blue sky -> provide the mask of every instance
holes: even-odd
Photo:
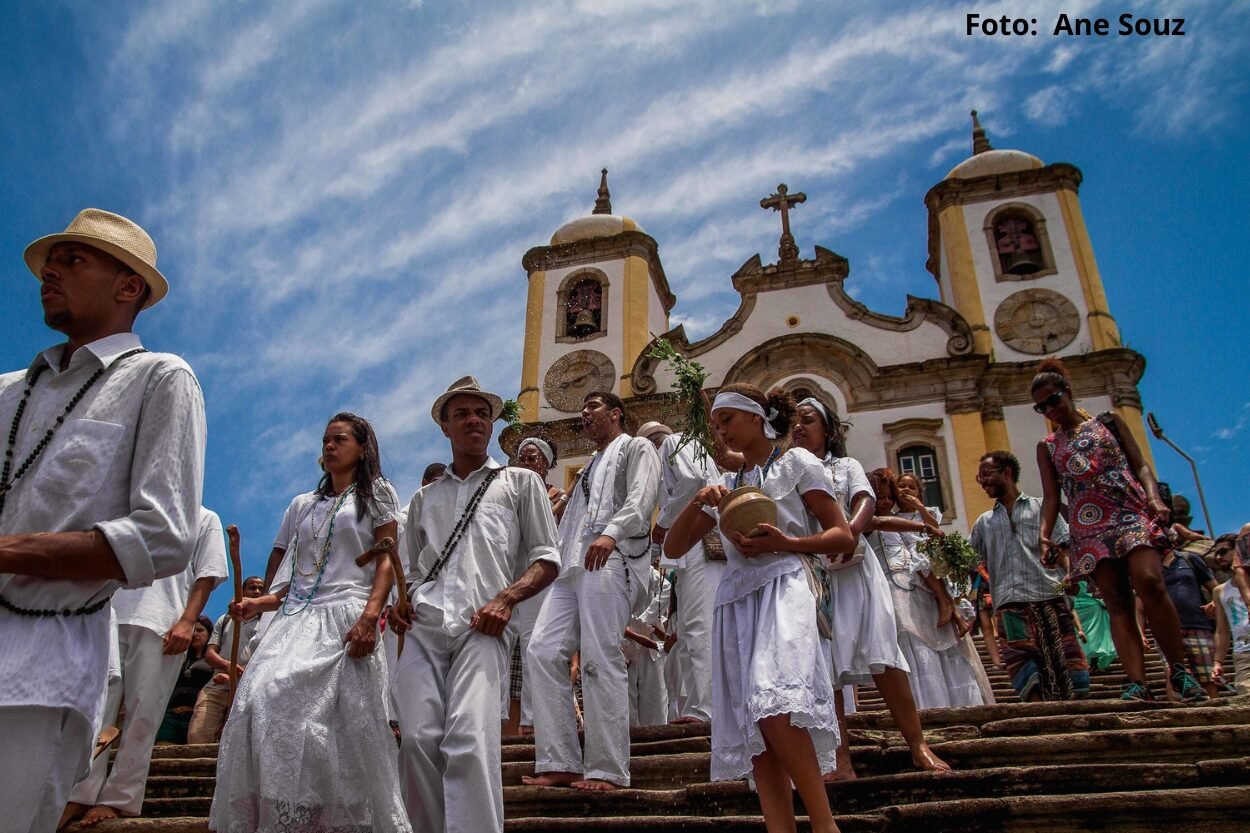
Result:
[[[655,236],[678,303],[673,317],[697,337],[715,329],[738,305],[728,278],[753,253],[775,257],[777,218],[757,205],[780,181],[809,195],[792,220],[804,256],[818,243],[851,259],[850,291],[875,310],[899,315],[907,294],[938,296],[926,270],[925,191],[970,152],[969,109],[978,108],[995,148],[1018,148],[1083,170],[1082,203],[1113,312],[1128,344],[1149,360],[1141,392],[1172,438],[1198,458],[1217,530],[1250,520],[1245,473],[1250,437],[1250,368],[1239,342],[1250,301],[1247,124],[1250,3],[1134,3],[1139,17],[1186,17],[1185,37],[1067,38],[1048,34],[1058,13],[1115,19],[1128,7],[1104,2],[1019,3],[586,0],[582,2],[258,2],[6,3],[0,37],[0,124],[9,162],[0,171],[0,255],[6,264],[0,367],[15,370],[58,337],[42,325],[36,282],[23,267],[21,251],[36,236],[61,230],[83,206],[102,207],[137,219],[155,236],[172,293],[137,326],[147,346],[184,355],[205,387],[210,433],[204,502],[243,530],[245,571],[259,571],[288,500],[316,484],[318,441],[328,415],[349,408],[376,422],[388,474],[406,501],[427,461],[447,457],[445,441],[427,414],[432,397],[463,372],[509,396],[518,388],[525,296],[522,253],[592,207],[600,167],[609,167],[614,206]],[[1037,17],[1037,37],[967,37],[963,15]],[[1162,476],[1192,496],[1189,468],[1168,448],[1155,445]],[[225,609],[225,587],[210,602],[211,613]]]

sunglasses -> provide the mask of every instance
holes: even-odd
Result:
[[[1058,405],[1062,400],[1064,391],[1056,391],[1046,398],[1033,406],[1033,410],[1039,415],[1043,414],[1048,410]]]

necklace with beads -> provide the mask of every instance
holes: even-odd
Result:
[[[760,486],[762,486],[769,472],[771,466],[780,455],[781,452],[779,447],[773,447],[761,470],[760,481]],[[737,473],[735,479],[735,488],[741,487],[746,470],[746,463],[744,462]]]
[[[449,536],[439,557],[423,579],[422,585],[435,580],[450,558],[462,538],[468,529],[477,508],[484,494],[494,480],[503,469],[495,468],[486,475],[482,483],[470,498],[461,517]]]
[[[147,352],[145,348],[139,347],[121,354],[107,367],[100,367],[89,377],[68,402],[62,412],[11,477],[14,458],[14,451],[22,418],[36,382],[43,372],[49,368],[47,364],[40,365],[27,374],[26,387],[17,407],[11,424],[2,472],[0,472],[0,513],[2,513],[9,493],[18,479],[25,475],[49,444],[57,429],[63,424],[70,413],[94,385],[109,369],[125,359],[137,354]]]
[[[355,491],[355,484],[351,484],[339,497],[329,516],[329,526],[325,542],[321,549],[321,554],[314,562],[314,570],[306,573],[300,568],[299,572],[303,575],[316,575],[313,586],[306,596],[301,594],[295,589],[295,577],[298,567],[299,549],[298,528],[292,544],[295,550],[292,560],[291,574],[288,584],[288,593],[283,599],[279,611],[282,615],[291,616],[303,612],[311,603],[315,597],[322,582],[333,538],[336,517],[347,497]],[[304,603],[296,610],[289,610],[288,605],[293,596]],[[314,540],[314,553],[316,549]]]
[[[324,570],[331,546],[335,519],[348,497],[354,493],[356,486],[353,482],[330,506],[330,510],[318,525],[314,511],[310,513],[310,524],[313,534],[311,552],[313,559],[310,569],[306,570],[298,565],[300,554],[297,548],[294,560],[295,566],[299,573],[305,576],[318,575]],[[322,496],[317,502],[329,502],[329,496]],[[322,530],[328,531],[323,542],[320,537]]]

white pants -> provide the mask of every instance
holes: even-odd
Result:
[[[666,725],[668,718],[668,696],[665,684],[664,666],[666,661],[662,651],[655,657],[650,649],[640,647],[639,656],[628,668],[630,708],[630,726],[647,726]]]
[[[678,570],[676,622],[677,640],[673,653],[680,653],[679,667],[682,678],[681,690],[684,696],[678,708],[678,717],[692,717],[705,721],[710,720],[712,703],[711,685],[712,675],[712,626],[715,595],[727,562],[707,560],[697,549],[686,557],[686,566]]]
[[[536,622],[526,669],[533,687],[536,773],[553,772],[581,773],[585,779],[600,779],[622,786],[629,786],[629,716],[628,677],[621,642],[630,614],[630,597],[623,557],[615,552],[601,569],[593,572],[580,569],[562,573],[553,584]],[[574,703],[567,696],[569,663],[573,653],[580,650],[584,716],[585,749],[579,747]]]
[[[533,727],[532,702],[532,687],[529,682],[528,665],[528,649],[540,610],[550,590],[550,585],[537,594],[517,605],[514,610],[513,620],[518,626],[522,675],[522,682],[520,708],[520,725]],[[511,680],[505,675],[503,686],[506,700]]]
[[[55,828],[75,780],[86,771],[94,744],[92,728],[85,716],[73,709],[48,707],[0,706],[0,832],[5,833],[51,833]]]
[[[112,770],[108,769],[108,754],[102,754],[92,762],[89,774],[73,788],[68,800],[85,806],[107,805],[128,816],[138,815],[141,810],[154,741],[184,659],[184,655],[164,656],[162,636],[145,627],[124,624],[118,626],[118,645],[122,674],[121,681],[110,680],[103,717],[103,727],[115,725],[121,703],[125,703],[125,719]]]
[[[391,674],[391,691],[403,735],[399,755],[399,774],[404,801],[413,830],[425,833],[502,833],[504,820],[501,766],[501,726],[499,718],[500,681],[506,678],[509,661],[507,638],[490,637],[471,630],[455,638],[417,624],[407,634],[404,652]]]
[[[684,656],[674,643],[672,650],[664,658],[664,678],[668,700],[668,721],[672,722],[681,716],[681,711],[684,707],[687,699],[685,689],[685,676],[682,664]],[[676,617],[669,624],[670,629],[675,627]]]

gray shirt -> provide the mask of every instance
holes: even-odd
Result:
[[[988,567],[994,605],[1042,601],[1062,595],[1058,587],[1063,578],[1063,570],[1042,567],[1040,544],[1041,499],[1020,494],[1009,513],[1000,501],[992,509],[982,514],[974,524],[968,541]],[[1059,544],[1068,542],[1068,527],[1063,518],[1058,516],[1052,534],[1052,541]]]

